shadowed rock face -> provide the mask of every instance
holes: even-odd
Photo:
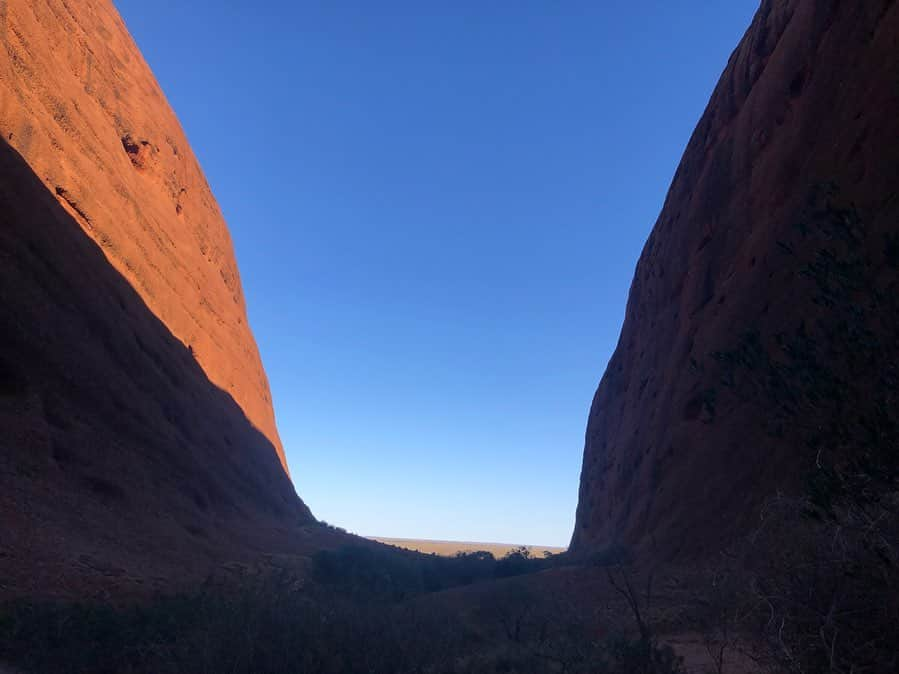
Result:
[[[313,518],[292,488],[274,421],[268,385],[247,320],[238,273],[226,225],[178,123],[110,1],[30,0],[5,4],[5,30],[0,37],[0,445],[0,595],[83,594],[118,587],[141,593],[204,577],[215,566],[265,553],[296,552],[308,544],[309,534],[298,529]]]
[[[249,419],[274,446],[286,471],[286,463],[277,433],[268,384],[247,319],[241,285],[228,231],[214,198],[176,118],[110,0],[29,0],[7,3],[5,37],[0,53],[0,131],[83,229],[100,246],[110,263],[132,284],[150,309],[185,346],[189,347],[211,381],[234,398]]]
[[[809,458],[789,438],[777,440],[764,426],[775,412],[769,399],[725,392],[714,354],[733,349],[747,331],[767,335],[795,332],[804,318],[811,323],[820,310],[801,272],[812,251],[804,251],[795,227],[825,209],[853,209],[865,224],[869,250],[867,275],[874,279],[885,265],[884,241],[899,228],[899,4],[892,0],[845,2],[834,0],[765,0],[729,63],[689,143],[658,220],[637,265],[620,340],[594,398],[588,422],[576,525],[570,548],[586,554],[621,544],[661,558],[696,555],[715,549],[749,527],[762,500],[779,489],[798,488]]]

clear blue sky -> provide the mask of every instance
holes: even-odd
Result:
[[[750,21],[758,0],[536,1],[362,1],[116,0],[121,12],[179,115],[231,228],[254,330],[273,389],[277,419],[297,490],[318,517],[360,534],[566,545],[573,527],[585,425],[591,398],[617,340],[634,265],[664,198],[680,155],[731,52]]]

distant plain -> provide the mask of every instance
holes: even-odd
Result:
[[[562,547],[531,545],[524,545],[504,543],[474,542],[417,539],[391,538],[371,536],[367,538],[386,544],[428,554],[433,553],[443,556],[453,556],[459,553],[465,553],[479,551],[486,551],[492,553],[496,558],[500,558],[515,550],[522,548],[528,549],[531,555],[539,557],[545,553],[558,554],[564,552],[567,548]]]

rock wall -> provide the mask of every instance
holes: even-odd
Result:
[[[238,271],[228,231],[215,200],[175,116],[110,0],[16,0],[0,4],[0,261],[0,536],[0,594],[64,593],[122,583],[140,591],[165,586],[173,578],[201,577],[216,563],[261,552],[295,549],[299,542],[290,532],[313,518],[292,487],[277,430],[267,380],[248,322]]]
[[[798,329],[819,310],[800,271],[809,257],[785,255],[797,240],[796,227],[821,208],[822,192],[827,192],[833,208],[857,211],[876,247],[899,228],[899,58],[899,5],[894,1],[764,0],[743,40],[732,55],[707,108],[691,138],[658,219],[637,265],[620,340],[593,400],[587,428],[576,523],[571,546],[576,553],[595,553],[612,546],[625,546],[660,558],[699,555],[715,550],[755,522],[760,503],[779,489],[798,489],[809,458],[793,440],[773,438],[765,423],[775,412],[771,398],[734,394],[721,385],[722,371],[714,355],[733,349],[749,331],[768,336]],[[872,259],[872,275],[884,259],[879,252]]]
[[[282,464],[287,469],[275,422],[267,379],[246,317],[246,310],[231,241],[220,211],[174,113],[114,7],[109,0],[30,0],[7,2],[6,30],[0,67],[0,129],[11,146],[17,150],[88,235],[100,245],[111,264],[132,284],[153,312],[191,351],[212,382],[234,397],[249,419],[274,444]]]

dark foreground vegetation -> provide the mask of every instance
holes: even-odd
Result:
[[[631,629],[608,635],[593,634],[593,625],[567,602],[554,600],[530,589],[525,576],[560,564],[560,559],[531,559],[523,549],[497,561],[488,553],[461,554],[452,559],[408,553],[387,548],[364,545],[320,552],[314,558],[310,577],[301,579],[291,572],[267,573],[245,578],[238,585],[207,587],[195,593],[122,608],[99,605],[19,602],[4,607],[0,616],[0,658],[33,673],[113,673],[220,672],[270,674],[294,673],[511,672],[640,672],[664,674],[682,671],[671,650],[658,645],[650,633]],[[428,600],[429,595],[442,589],[498,579],[506,584],[500,592],[491,592],[486,603],[471,598],[470,612]]]
[[[727,672],[726,663],[741,655],[753,663],[753,671],[797,674],[822,672],[851,674],[899,672],[899,521],[871,522],[843,509],[832,520],[816,517],[812,500],[775,497],[766,505],[758,529],[703,568],[688,583],[695,598],[689,618],[704,636],[709,655],[719,672]],[[899,506],[894,496],[892,508]]]
[[[711,672],[872,673],[899,671],[899,562],[895,554],[899,533],[897,519],[869,522],[840,509],[831,519],[816,515],[811,498],[772,497],[756,530],[706,565],[684,571],[638,568],[619,550],[576,565],[566,559],[494,560],[480,553],[450,560],[361,545],[318,554],[304,574],[284,570],[259,573],[228,584],[209,584],[193,593],[120,607],[95,604],[17,602],[0,607],[0,662],[13,664],[27,674],[234,672],[240,674],[335,673],[459,673],[674,674],[685,670],[665,640],[682,633],[701,634]],[[560,575],[602,584],[605,594],[582,596],[545,581]]]
[[[533,557],[527,548],[522,547],[498,559],[486,551],[463,552],[451,557],[420,553],[388,546],[348,545],[335,550],[322,550],[313,556],[314,577],[321,584],[329,587],[345,596],[362,600],[401,600],[425,593],[430,593],[483,581],[514,577],[561,566],[567,561],[562,555],[546,555],[542,557]]]

